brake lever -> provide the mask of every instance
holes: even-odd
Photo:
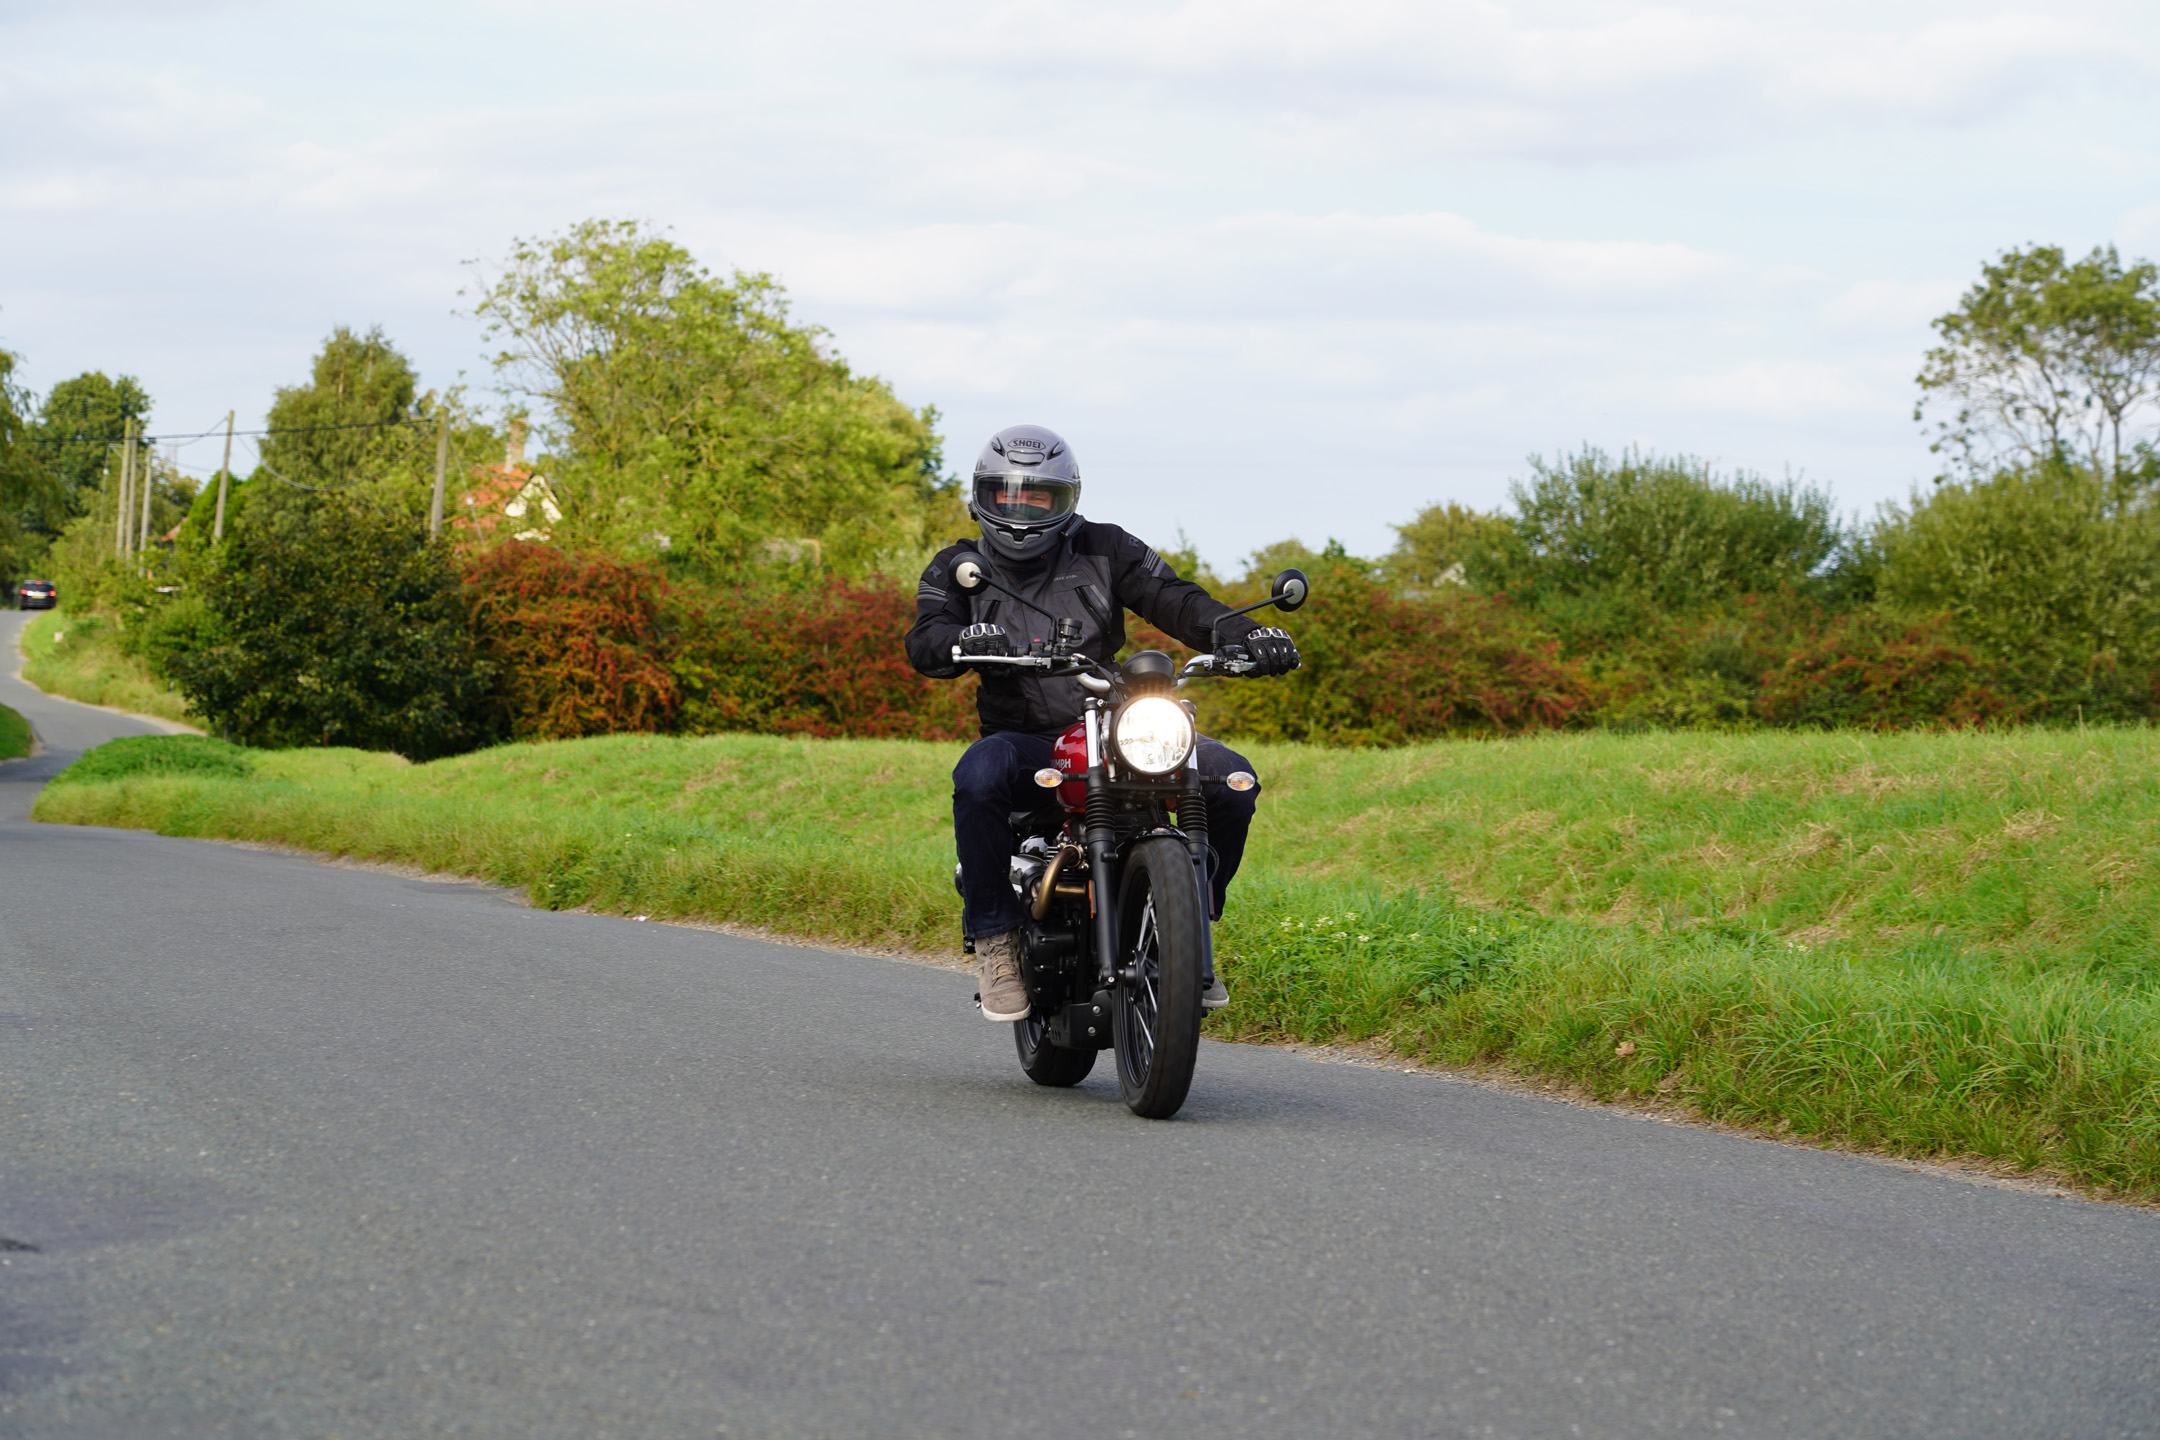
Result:
[[[1050,669],[1058,662],[1053,657],[1029,655],[1016,656],[964,655],[959,646],[955,645],[950,652],[953,663],[961,665],[988,663],[1010,665],[1026,668]]]
[[[1208,675],[1239,676],[1249,673],[1257,667],[1253,662],[1240,658],[1236,653],[1218,654],[1203,653],[1188,659],[1173,685],[1180,688],[1193,679]]]

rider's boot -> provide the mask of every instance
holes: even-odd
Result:
[[[1202,1010],[1211,1011],[1225,1007],[1230,1001],[1226,988],[1219,976],[1210,976],[1206,984],[1201,999]]]
[[[978,938],[974,944],[980,960],[979,983],[979,1001],[984,1018],[999,1023],[1012,1023],[1026,1018],[1031,1011],[1031,1003],[1021,976],[1020,933],[1016,930],[995,936]]]

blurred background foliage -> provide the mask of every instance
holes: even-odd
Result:
[[[879,379],[855,375],[822,329],[793,322],[782,287],[763,273],[713,277],[679,246],[632,223],[594,220],[547,240],[517,242],[503,267],[482,277],[476,310],[499,349],[495,362],[506,386],[551,416],[552,468],[572,544],[637,557],[663,556],[672,571],[710,577],[771,554],[813,554],[835,573],[856,578],[876,570],[912,578],[963,518],[957,485],[944,477],[935,409],[910,410]]]
[[[513,249],[477,282],[475,311],[500,349],[501,404],[490,411],[461,389],[421,391],[413,366],[379,330],[335,329],[303,378],[276,393],[253,473],[228,479],[224,538],[214,535],[218,483],[140,448],[135,463],[152,479],[152,547],[122,564],[113,543],[122,433],[152,413],[139,382],[92,371],[32,397],[0,353],[0,571],[57,579],[70,610],[100,613],[100,630],[222,733],[255,744],[352,743],[430,755],[498,740],[663,730],[960,738],[973,731],[969,687],[916,676],[899,655],[920,567],[938,547],[972,531],[931,408],[909,409],[879,379],[857,375],[766,275],[710,275],[674,243],[635,224],[593,221]],[[1939,727],[2150,720],[2160,703],[2160,414],[2160,295],[2153,266],[2032,246],[1992,260],[1938,331],[1916,383],[1946,471],[1875,517],[1841,517],[1821,483],[1725,470],[1690,455],[1579,448],[1533,458],[1494,512],[1441,501],[1407,516],[1391,553],[1366,558],[1286,538],[1222,577],[1203,564],[1186,536],[1149,536],[1147,515],[1106,516],[1154,541],[1171,565],[1235,604],[1257,598],[1286,564],[1312,573],[1313,600],[1290,619],[1305,668],[1277,683],[1194,687],[1205,726],[1228,737],[1357,746],[1563,728]],[[426,526],[439,440],[450,455],[442,536]],[[1135,617],[1133,644],[1177,648]]]

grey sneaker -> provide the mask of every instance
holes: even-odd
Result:
[[[980,959],[979,982],[979,1000],[983,1017],[996,1023],[1012,1023],[1026,1018],[1031,1010],[1031,1003],[1021,977],[1019,938],[1017,930],[996,936],[977,938],[976,949]]]
[[[1226,1006],[1231,1002],[1225,986],[1219,976],[1210,981],[1201,998],[1203,1011],[1212,1011]]]

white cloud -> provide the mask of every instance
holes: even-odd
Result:
[[[1851,285],[1828,302],[1822,309],[1823,322],[1840,331],[1857,334],[1925,334],[1928,322],[1953,308],[1964,287],[1961,282],[1948,280],[1916,282],[1867,280]]]
[[[1813,420],[1836,414],[1865,414],[1878,408],[1884,396],[1875,376],[1858,376],[1850,364],[1794,361],[1782,362],[1749,361],[1724,372],[1674,376],[1663,383],[1664,398],[1688,409],[1785,422]]]
[[[1549,240],[1495,232],[1454,214],[1305,216],[1263,211],[1179,227],[1127,224],[1075,232],[1007,223],[933,226],[886,232],[804,230],[771,222],[703,227],[728,254],[778,272],[805,302],[911,314],[956,306],[1078,317],[1142,312],[1157,318],[1257,321],[1457,318],[1502,312],[1625,313],[1681,299],[1692,306],[1742,278],[1746,269],[1731,258],[1673,243]]]
[[[2136,207],[2122,216],[2114,226],[2114,238],[2126,261],[2141,260],[2160,260],[2160,201]]]
[[[1439,497],[1494,504],[1525,452],[1640,440],[1774,473],[1791,463],[1832,479],[1852,505],[1901,490],[1928,462],[1907,416],[1925,330],[1992,253],[2035,238],[2160,252],[2153,174],[2160,88],[2118,83],[2149,68],[2152,18],[2108,0],[2006,8],[1851,0],[1779,8],[1737,3],[1200,0],[1140,7],[1058,0],[809,5],[385,0],[363,20],[275,6],[132,21],[0,18],[0,126],[19,139],[0,160],[0,320],[40,386],[89,365],[143,374],[175,427],[264,406],[333,324],[383,323],[434,383],[486,376],[476,327],[454,314],[461,262],[594,214],[658,221],[709,264],[772,270],[851,362],[943,411],[954,457],[1020,417],[1066,427],[1090,464],[1090,505],[1165,537],[1181,523],[1218,559],[1293,531],[1376,549],[1415,504]],[[1338,474],[1368,477],[1347,501]]]
[[[1071,0],[1027,0],[938,33],[922,47],[988,76],[1058,81],[1075,75],[1157,84],[1169,99],[1196,89],[1214,104],[1270,116],[1273,135],[1299,150],[1370,156],[1416,150],[1571,160],[1699,153],[1825,123],[1967,123],[2002,112],[2036,92],[2091,84],[2097,65],[2126,81],[2152,68],[2128,62],[2103,28],[2052,11],[2010,9],[1978,16],[1961,7],[1934,6],[1944,17],[1899,24],[1891,14],[1846,21],[1825,7],[1588,5],[1542,21],[1535,6],[1476,0],[1203,0],[1137,9]]]

